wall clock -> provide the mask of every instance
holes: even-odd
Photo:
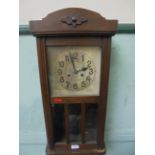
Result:
[[[106,150],[104,142],[104,131],[106,111],[108,87],[110,57],[111,45],[111,37],[116,33],[117,25],[117,20],[108,20],[97,13],[92,11],[79,8],[67,8],[51,13],[41,20],[30,22],[30,30],[37,39],[38,57],[43,104],[45,119],[47,138],[48,142],[46,152],[47,155],[94,155],[103,155]]]

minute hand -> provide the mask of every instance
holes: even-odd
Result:
[[[71,61],[74,71],[74,73],[77,73],[77,70],[76,70],[74,61],[72,55],[71,57],[71,53],[69,53],[69,54]]]

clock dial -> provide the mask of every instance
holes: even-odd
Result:
[[[97,96],[99,95],[100,83],[100,77],[101,55],[101,49],[100,47],[92,46],[65,46],[63,47],[48,47],[47,50],[48,66],[49,80],[51,92],[51,96],[53,97],[64,96]]]
[[[55,71],[57,76],[58,83],[65,89],[74,91],[78,91],[84,89],[85,89],[90,86],[93,82],[95,76],[96,68],[94,63],[92,59],[88,57],[86,53],[80,52],[75,51],[77,50],[72,49],[71,50],[64,52],[60,54],[56,61],[57,66]]]

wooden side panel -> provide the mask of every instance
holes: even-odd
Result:
[[[45,39],[43,38],[37,38],[38,57],[39,67],[40,79],[42,95],[43,105],[44,115],[45,119],[46,131],[48,143],[48,145],[50,148],[54,148],[54,138],[53,134],[54,136],[53,129],[52,112],[52,108],[50,104],[49,92],[48,85],[47,70],[46,61],[46,54],[45,43]]]
[[[106,112],[107,103],[108,87],[109,76],[110,62],[111,45],[111,38],[109,37],[107,38],[103,38],[103,44],[102,59],[102,63],[101,78],[102,76],[100,91],[100,97],[98,113],[98,124],[97,139],[98,149],[103,149],[105,147],[104,144],[104,130],[105,126]]]

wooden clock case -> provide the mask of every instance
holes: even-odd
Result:
[[[102,155],[105,153],[104,134],[106,112],[107,98],[108,89],[109,69],[110,62],[111,44],[111,37],[116,33],[117,25],[117,20],[108,20],[103,17],[97,13],[89,10],[78,8],[67,8],[49,14],[41,20],[34,21],[30,21],[30,30],[33,35],[37,37],[37,44],[38,60],[41,86],[44,112],[46,128],[47,138],[48,142],[46,152],[47,155]],[[47,61],[46,48],[49,46],[100,46],[102,50],[101,59],[101,71],[100,92],[99,96],[60,97],[57,99],[51,97],[50,93],[48,77]],[[81,108],[80,116],[81,116],[80,122],[81,144],[79,144],[77,149],[72,149],[72,144],[70,143],[69,130],[68,110],[69,104],[79,104]],[[85,138],[85,113],[86,104],[91,104],[94,103],[98,105],[97,122],[96,137],[96,142],[92,143],[86,143]],[[65,143],[61,144],[57,144],[54,139],[54,119],[53,115],[54,111],[52,104],[64,104],[65,135]]]

